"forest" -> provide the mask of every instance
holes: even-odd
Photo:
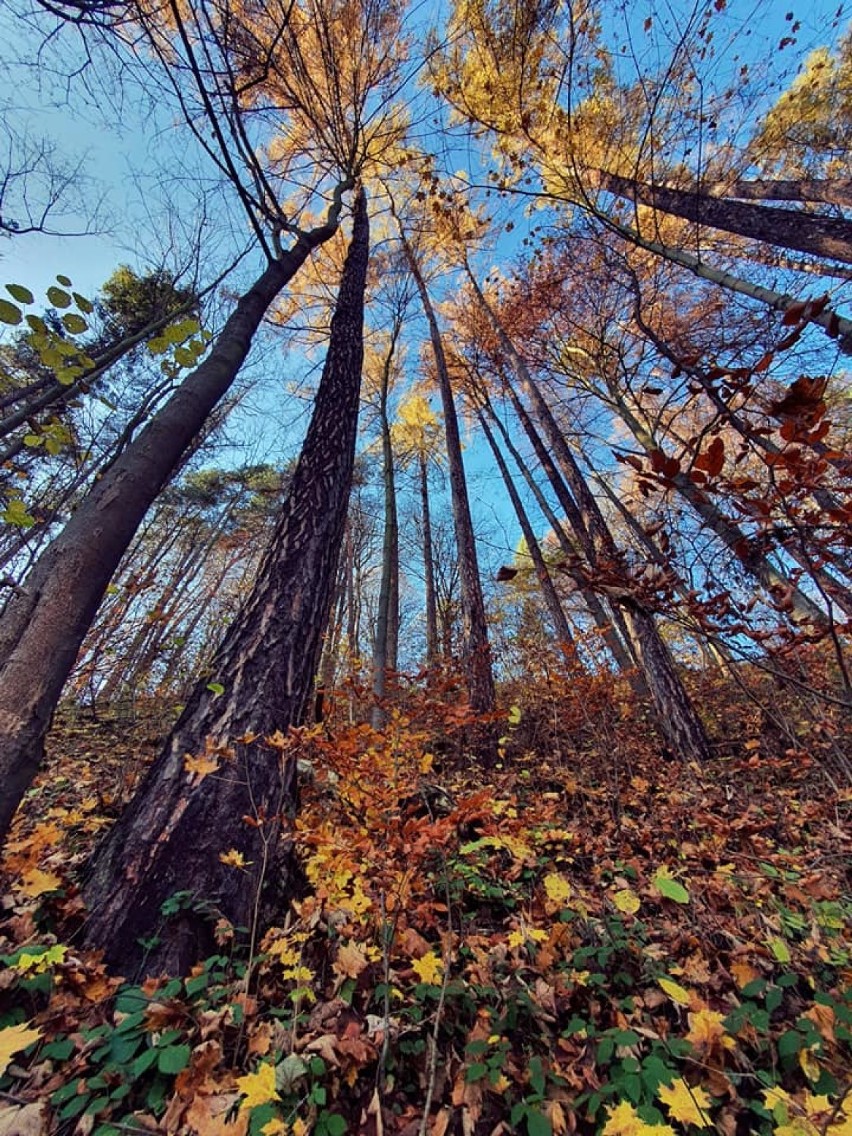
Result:
[[[610,0],[6,0],[0,21],[0,735],[0,1136],[446,1136],[852,1136],[852,387],[852,6],[844,0]]]

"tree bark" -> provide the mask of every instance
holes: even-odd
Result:
[[[315,247],[333,235],[338,225],[342,184],[326,224],[298,237],[292,248],[270,264],[237,304],[205,361],[194,371],[92,489],[64,529],[40,557],[0,621],[0,840],[5,835],[15,810],[42,761],[44,736],[63,686],[110,579],[146,513],[212,410],[234,381],[268,307]]]
[[[634,202],[711,228],[831,260],[852,263],[852,221],[841,218],[711,196],[698,190],[684,190],[644,182],[597,169],[590,172],[591,181],[597,187]]]
[[[712,196],[754,201],[789,201],[813,203],[828,203],[852,208],[852,181],[841,179],[836,180],[803,178],[799,179],[766,179],[723,181],[702,184],[701,191]]]
[[[126,973],[183,972],[213,946],[212,925],[221,916],[256,936],[262,905],[291,896],[298,876],[286,834],[286,822],[296,806],[295,762],[287,754],[283,732],[303,719],[312,690],[331,601],[353,473],[363,354],[363,318],[369,235],[365,195],[360,189],[355,198],[353,233],[341,279],[326,358],[310,425],[271,544],[249,598],[212,659],[209,674],[198,683],[177,725],[134,800],[96,853],[85,893],[90,912],[86,941],[103,949],[109,965]],[[229,747],[234,757],[221,756],[218,772],[201,777],[186,770],[185,755],[211,752],[211,747]],[[165,923],[161,905],[177,894],[179,915]],[[233,849],[244,857],[243,868],[220,860]],[[138,938],[154,934],[158,940],[145,956]]]

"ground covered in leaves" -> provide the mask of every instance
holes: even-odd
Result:
[[[825,754],[845,736],[837,723],[796,744],[774,734],[749,701],[730,694],[717,763],[701,770],[662,755],[638,712],[605,688],[577,691],[575,684],[532,706],[508,690],[499,768],[485,772],[463,754],[464,713],[444,697],[403,699],[381,734],[365,726],[328,723],[293,739],[292,754],[312,764],[297,831],[309,882],[309,893],[259,938],[250,956],[231,927],[221,927],[221,951],[185,978],[153,977],[138,987],[106,974],[97,955],[74,946],[84,914],[77,880],[94,841],[118,812],[166,725],[157,710],[127,722],[65,714],[53,734],[50,764],[21,811],[3,862],[3,921],[0,927],[0,1135],[185,1133],[189,1136],[502,1133],[656,1136],[697,1133],[851,1136],[852,1127],[852,1018],[848,817],[852,795],[825,776]]]

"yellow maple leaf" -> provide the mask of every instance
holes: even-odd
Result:
[[[22,884],[14,889],[19,893],[29,898],[35,898],[43,894],[54,891],[62,886],[62,879],[54,873],[37,868],[31,868],[22,875]]]
[[[711,1105],[711,1100],[705,1091],[699,1087],[690,1088],[682,1079],[677,1079],[669,1088],[661,1084],[658,1089],[658,1097],[666,1106],[673,1119],[684,1124],[692,1124],[698,1127],[711,1127],[707,1111]]]
[[[196,777],[200,780],[209,774],[215,772],[219,767],[219,763],[218,759],[215,755],[203,754],[195,756],[189,753],[185,753],[184,758],[184,768],[185,772],[192,776]]]
[[[570,883],[559,873],[551,873],[544,877],[543,882],[548,899],[555,903],[561,904],[571,898],[572,890]]]
[[[294,1132],[296,1128],[290,1129],[284,1121],[278,1118],[273,1118],[264,1125],[260,1130],[262,1136],[287,1136],[288,1132]]]
[[[26,1022],[14,1026],[10,1026],[0,1030],[0,1076],[4,1073],[13,1055],[26,1048],[41,1037],[41,1030],[37,1028],[31,1029]]]
[[[639,1117],[634,1106],[625,1100],[607,1114],[607,1121],[601,1132],[601,1136],[676,1136],[670,1125],[649,1125]]]
[[[291,1129],[292,1136],[307,1136],[309,1129],[308,1124],[300,1118],[297,1118],[293,1123]]]
[[[246,861],[242,852],[232,848],[226,852],[219,855],[219,859],[224,865],[236,867],[241,869],[246,867]]]
[[[705,1009],[689,1014],[690,1028],[685,1038],[700,1053],[707,1053],[719,1046],[729,1049],[735,1048],[736,1041],[725,1033],[723,1014]]]
[[[629,888],[625,888],[616,892],[612,897],[612,901],[618,910],[624,913],[633,914],[640,909],[641,902],[637,894]]]
[[[422,983],[437,984],[442,980],[444,963],[433,951],[418,959],[412,960],[412,966]]]
[[[236,1084],[241,1096],[245,1098],[240,1105],[240,1110],[256,1107],[271,1102],[277,1098],[275,1083],[275,1068],[273,1064],[267,1062],[258,1066],[257,1070],[237,1079]]]

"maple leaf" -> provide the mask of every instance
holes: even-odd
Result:
[[[333,965],[334,970],[343,976],[352,979],[356,979],[368,965],[368,961],[364,954],[355,943],[348,943],[339,948],[336,960]]]
[[[247,866],[245,858],[243,853],[233,848],[219,855],[219,860],[226,865],[236,867],[241,869]]]
[[[37,868],[31,868],[23,874],[23,883],[15,889],[19,893],[29,898],[35,898],[43,894],[57,890],[63,885],[60,877],[54,873]]]
[[[219,763],[218,758],[214,755],[203,754],[195,756],[187,752],[184,757],[184,771],[191,776],[196,777],[199,781],[211,773],[215,772],[219,767]]]
[[[282,1120],[278,1118],[273,1118],[264,1125],[260,1130],[262,1136],[287,1136],[288,1133],[296,1133],[295,1125],[291,1128]],[[296,1123],[302,1124],[299,1119]]]
[[[63,962],[68,948],[57,944],[39,954],[28,952],[22,952],[11,966],[21,972],[31,972],[35,974],[43,973],[50,966]]]
[[[689,1088],[683,1079],[676,1079],[670,1087],[661,1084],[658,1089],[658,1097],[666,1106],[673,1119],[684,1124],[692,1124],[698,1127],[710,1127],[710,1121],[706,1110],[711,1106],[711,1100],[705,1091],[699,1087]]]
[[[700,1053],[706,1053],[719,1046],[730,1049],[735,1047],[735,1041],[725,1033],[723,1014],[705,1009],[689,1014],[690,1028],[685,1038]]]
[[[639,1117],[634,1106],[628,1102],[623,1101],[613,1110],[608,1112],[606,1123],[601,1131],[601,1136],[675,1136],[674,1130],[668,1125],[649,1125]]]
[[[240,1110],[252,1108],[274,1101],[277,1097],[275,1082],[275,1068],[273,1064],[267,1062],[260,1065],[254,1073],[250,1073],[235,1080],[241,1096],[245,1098],[240,1105]]]
[[[563,876],[558,873],[549,873],[543,880],[545,891],[549,899],[555,903],[564,903],[571,897],[572,891],[571,885]]]
[[[443,973],[444,963],[433,951],[418,959],[412,960],[412,966],[421,982],[434,985],[440,983]]]
[[[42,1036],[42,1032],[39,1028],[33,1029],[29,1028],[28,1023],[21,1023],[14,1026],[10,1026],[0,1030],[0,1076],[4,1073],[10,1062],[13,1055],[26,1048]]]

